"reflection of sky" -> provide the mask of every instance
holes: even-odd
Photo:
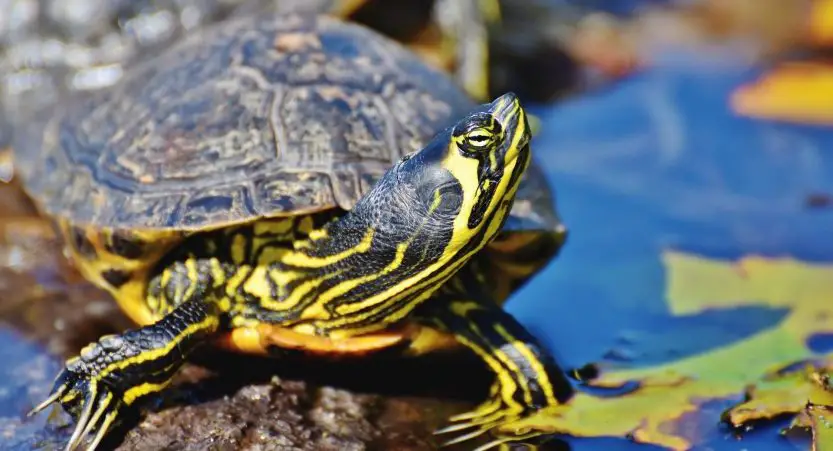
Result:
[[[0,378],[0,431],[5,431],[0,443],[0,450],[31,450],[37,442],[38,449],[58,446],[54,442],[56,437],[46,429],[47,415],[42,415],[31,418],[25,418],[25,413],[31,409],[34,402],[44,399],[58,370],[58,362],[46,353],[43,348],[25,339],[6,325],[0,322]]]
[[[833,195],[833,153],[833,133],[817,128],[759,122],[732,116],[725,102],[732,87],[751,75],[737,72],[683,74],[667,69],[637,76],[612,89],[534,112],[542,119],[542,131],[532,145],[558,192],[559,209],[571,233],[561,257],[517,295],[508,308],[540,335],[568,368],[599,359],[624,336],[638,330],[645,342],[674,348],[644,350],[643,365],[715,348],[778,322],[785,312],[761,307],[744,307],[688,317],[670,317],[664,303],[664,275],[658,255],[664,248],[692,252],[715,258],[733,259],[748,253],[833,261],[833,208],[809,210],[804,205],[807,194],[825,192]]]

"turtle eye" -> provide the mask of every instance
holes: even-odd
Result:
[[[465,154],[470,155],[480,154],[491,150],[502,136],[500,124],[492,117],[488,115],[474,116],[471,121],[459,128],[455,132],[455,140],[459,149]]]
[[[464,141],[468,150],[475,152],[490,148],[495,140],[495,136],[493,132],[485,128],[477,128],[470,131],[464,136]]]

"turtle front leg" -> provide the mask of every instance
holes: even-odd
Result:
[[[444,445],[459,443],[489,433],[495,438],[485,449],[496,447],[503,443],[532,439],[541,433],[514,427],[514,423],[550,406],[556,406],[568,400],[574,392],[571,384],[554,360],[531,334],[515,319],[496,304],[485,299],[478,299],[462,294],[457,295],[446,293],[435,298],[418,313],[423,322],[453,335],[459,342],[482,358],[496,377],[491,389],[490,398],[473,411],[450,418],[451,425],[435,432],[439,434],[460,433],[457,437],[447,441]]]
[[[130,405],[139,398],[162,390],[167,386],[190,352],[218,330],[220,321],[217,304],[199,299],[193,299],[178,306],[156,323],[120,334],[106,336],[85,347],[78,356],[68,360],[63,371],[58,375],[50,396],[28,414],[33,416],[53,403],[60,403],[65,410],[73,416],[77,424],[65,449],[74,450],[91,431],[96,433],[87,449],[94,450],[113,424],[122,408]]]

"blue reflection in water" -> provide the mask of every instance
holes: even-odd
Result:
[[[738,71],[692,73],[665,69],[644,73],[599,93],[535,111],[542,121],[542,131],[533,144],[537,157],[557,190],[560,211],[571,232],[564,253],[510,302],[509,309],[546,341],[567,368],[608,357],[637,366],[670,361],[725,345],[778,323],[788,311],[760,306],[747,306],[682,317],[671,317],[664,300],[665,276],[659,253],[671,249],[722,259],[734,259],[744,255],[789,256],[808,261],[833,261],[833,208],[808,209],[805,205],[808,194],[833,192],[833,134],[829,129],[750,120],[733,116],[727,106],[730,90],[758,74]],[[716,427],[712,449],[794,449],[771,433],[753,434],[744,441],[725,440]],[[630,346],[641,350],[633,355],[610,355],[610,349]]]
[[[25,418],[25,413],[33,407],[34,402],[42,400],[47,396],[54,377],[58,370],[58,362],[41,347],[33,343],[5,325],[0,323],[0,380],[0,428],[3,432],[0,442],[0,450],[11,450],[53,449],[64,438],[62,434],[54,434],[47,427],[47,414],[31,418]]]

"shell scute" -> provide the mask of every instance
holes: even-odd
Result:
[[[46,118],[44,127],[29,127],[34,134],[21,133],[14,147],[25,187],[45,212],[75,223],[115,229],[201,230],[268,217],[304,213],[336,207],[350,208],[396,160],[424,145],[434,134],[474,108],[474,104],[449,76],[431,68],[399,44],[361,26],[322,16],[281,15],[273,17],[241,17],[189,35],[152,59],[130,68],[121,82],[114,87],[83,96]]]

